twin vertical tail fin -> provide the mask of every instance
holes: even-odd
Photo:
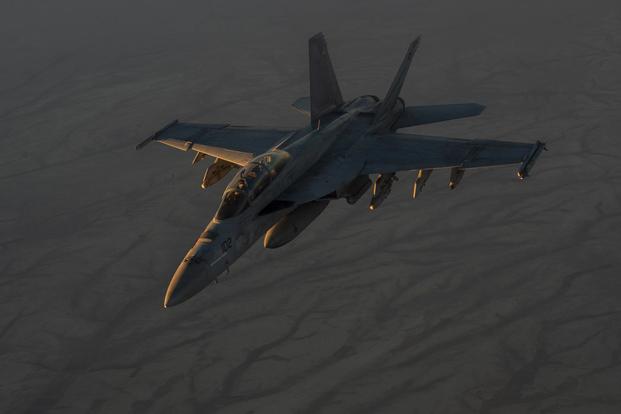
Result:
[[[405,56],[385,97],[380,103],[375,115],[374,124],[380,126],[388,121],[391,115],[398,98],[414,56],[418,48],[421,39],[419,35],[409,46]]]
[[[322,116],[335,110],[343,104],[343,100],[330,58],[328,53],[327,46],[323,33],[319,33],[309,39],[309,58],[311,123],[313,127],[317,126],[321,117]]]
[[[311,126],[317,127],[322,116],[334,111],[343,105],[343,99],[328,51],[326,41],[323,33],[319,33],[309,39],[310,102]],[[420,35],[410,45],[395,77],[385,97],[378,106],[373,123],[378,130],[388,128],[396,121],[393,111],[398,99],[412,61],[420,42]],[[299,100],[293,106],[306,112],[308,102]]]

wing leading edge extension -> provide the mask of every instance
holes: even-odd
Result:
[[[366,161],[362,174],[389,173],[397,171],[434,169],[458,167],[466,169],[471,168],[490,167],[517,164],[522,164],[519,171],[520,177],[525,177],[539,154],[546,146],[538,140],[535,144],[489,140],[473,140],[409,134],[387,134],[383,135],[368,136],[365,147]]]
[[[239,165],[244,165],[255,156],[268,150],[290,135],[294,130],[270,128],[231,126],[227,124],[209,124],[181,123],[175,120],[136,146],[136,149],[140,149],[149,143],[155,141],[176,149],[184,151],[191,150],[214,157]]]

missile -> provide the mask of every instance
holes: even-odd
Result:
[[[374,184],[372,194],[372,198],[369,207],[370,210],[374,210],[378,208],[383,202],[391,192],[391,188],[394,181],[398,180],[395,173],[390,173],[386,174],[380,174],[376,180]]]
[[[452,190],[456,188],[456,187],[462,179],[464,175],[465,171],[465,169],[461,167],[455,167],[451,168],[449,184],[449,188]]]
[[[418,172],[417,177],[413,186],[412,198],[413,197],[414,198],[421,192],[433,170],[431,169],[429,170],[418,170]]]
[[[215,184],[225,177],[228,172],[236,165],[230,162],[217,158],[208,168],[205,173],[202,181],[201,186],[204,189]]]
[[[541,142],[542,141],[537,141],[532,150],[524,160],[520,166],[517,173],[518,177],[523,180],[528,177],[531,169],[534,165],[538,157],[543,150],[547,150],[545,143]]]

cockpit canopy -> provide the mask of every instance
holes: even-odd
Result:
[[[290,156],[287,152],[280,150],[275,150],[256,157],[240,170],[225,190],[221,204],[216,214],[216,219],[225,219],[235,217],[245,210],[265,189],[278,175],[283,169]]]

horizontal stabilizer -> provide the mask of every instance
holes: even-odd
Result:
[[[451,120],[469,117],[477,116],[481,114],[486,107],[476,103],[464,103],[462,104],[430,105],[428,106],[414,106],[406,107],[403,113],[392,127],[393,130],[419,125],[427,124]]]
[[[300,112],[308,116],[312,115],[311,114],[311,101],[310,97],[306,96],[308,97],[301,97],[299,98],[294,102],[292,104],[293,107]]]

